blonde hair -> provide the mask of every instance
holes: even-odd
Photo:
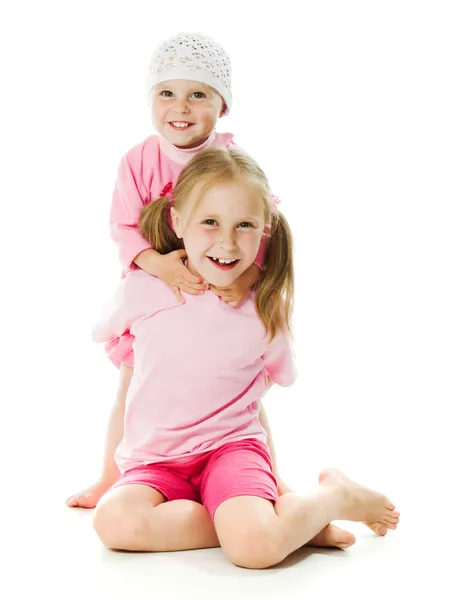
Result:
[[[269,228],[267,240],[264,270],[255,287],[255,303],[258,315],[264,326],[270,342],[278,331],[290,326],[293,305],[294,285],[293,258],[293,240],[290,228],[284,215],[274,207],[268,181],[263,171],[255,161],[241,150],[233,149],[214,148],[202,151],[195,155],[183,169],[173,192],[173,203],[166,195],[145,206],[140,217],[139,224],[141,233],[159,253],[166,254],[184,247],[183,241],[177,237],[171,227],[171,218],[170,209],[172,205],[179,212],[185,210],[194,189],[201,183],[201,188],[191,208],[191,215],[206,190],[220,183],[244,177],[249,178],[259,185],[264,206],[265,221]]]

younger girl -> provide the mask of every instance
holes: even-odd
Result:
[[[282,214],[272,208],[268,183],[261,169],[247,156],[238,150],[210,149],[196,155],[183,170],[173,193],[147,205],[140,218],[141,232],[162,255],[184,247],[187,254],[185,265],[189,272],[220,288],[231,285],[255,260],[263,235],[267,235],[265,275],[239,309],[232,309],[209,290],[203,296],[183,294],[184,304],[180,304],[165,283],[141,270],[128,274],[94,331],[94,340],[104,343],[128,330],[135,336],[135,371],[127,399],[122,440],[115,455],[122,476],[101,499],[94,514],[94,527],[101,541],[110,548],[137,551],[166,551],[211,547],[220,544],[233,563],[248,568],[264,568],[276,564],[305,543],[326,544],[339,530],[327,527],[333,519],[364,521],[381,536],[397,526],[399,514],[387,497],[358,485],[336,470],[323,471],[318,489],[310,498],[287,494],[279,497],[265,434],[257,417],[261,399],[273,382],[286,387],[294,382],[295,372],[288,330],[293,298],[292,240],[290,230]],[[344,548],[352,544],[351,534],[340,532],[341,541],[333,544]]]
[[[200,294],[208,287],[202,279],[188,271],[181,260],[185,255],[184,250],[161,254],[140,234],[138,223],[140,212],[145,205],[160,197],[162,190],[176,182],[183,166],[202,149],[234,146],[233,137],[230,133],[221,134],[215,131],[218,119],[229,113],[232,104],[230,59],[221,46],[206,36],[193,33],[181,33],[162,44],[155,52],[150,63],[148,78],[148,100],[151,106],[152,121],[158,135],[152,135],[130,150],[121,161],[111,209],[110,226],[112,238],[118,244],[119,254],[125,275],[138,268],[157,277],[171,288],[179,301],[184,302],[179,290],[191,294]],[[110,459],[119,440],[107,439],[101,477],[94,485],[70,497],[67,504],[91,509],[118,476],[117,467]],[[126,330],[122,335],[106,344],[109,357],[121,370],[116,404],[123,405],[133,373],[133,336]],[[245,297],[260,275],[264,257],[263,246],[254,261],[233,283],[224,287],[210,286],[211,290],[231,306],[237,306]]]

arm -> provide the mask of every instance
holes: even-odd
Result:
[[[127,331],[129,331],[134,322],[140,315],[147,314],[151,314],[153,304],[151,292],[153,288],[150,283],[151,278],[141,271],[134,271],[122,279],[115,292],[105,306],[97,322],[92,331],[92,339],[98,343],[104,343],[120,336]]]
[[[181,260],[186,252],[179,250],[163,255],[151,248],[151,244],[140,234],[138,222],[142,208],[150,201],[150,194],[143,182],[142,174],[133,161],[129,153],[121,161],[117,180],[113,196],[110,221],[110,228],[112,237],[119,247],[119,256],[124,269],[129,269],[135,264],[147,273],[157,277],[171,287],[179,302],[184,303],[180,290],[193,294],[202,293],[207,287],[200,278],[193,275],[188,271]]]
[[[150,244],[142,237],[139,231],[138,224],[140,213],[144,205],[148,203],[150,194],[143,182],[141,173],[134,163],[129,153],[120,162],[117,179],[113,195],[110,217],[110,230],[112,238],[119,248],[119,257],[124,269],[129,269],[137,256],[142,252],[151,248]]]
[[[297,374],[295,363],[295,357],[292,344],[292,337],[288,331],[278,331],[274,338],[269,344],[263,355],[263,361],[265,370],[271,385],[274,383],[286,387],[291,385],[295,382]]]
[[[133,371],[131,367],[121,368],[120,384],[116,399],[111,411],[108,422],[104,448],[101,480],[108,488],[118,480],[120,473],[115,461],[115,453],[119,444],[123,438],[124,428],[124,421],[126,398],[128,388],[132,377]]]
[[[160,274],[162,263],[161,259],[162,255],[154,249],[148,248],[141,252],[135,257],[133,262],[143,270],[149,274],[161,278]]]
[[[294,354],[292,348],[291,338],[288,332],[283,331],[278,333],[269,345],[263,356],[264,365],[267,376],[269,389],[276,383],[282,386],[288,386],[293,384],[296,377],[296,373],[294,361]],[[280,475],[278,466],[273,438],[269,423],[262,403],[259,414],[260,425],[265,429],[267,437],[267,442],[272,458],[274,475],[277,479],[278,493],[281,495],[292,491],[290,487],[285,483]]]

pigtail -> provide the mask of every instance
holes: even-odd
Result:
[[[277,331],[290,328],[293,304],[294,286],[293,251],[293,243],[292,232],[286,219],[282,213],[274,209],[271,213],[271,226],[266,248],[265,270],[256,287],[255,296],[255,301],[258,314],[265,327],[270,342],[275,336]]]
[[[151,244],[153,249],[157,251],[161,254],[167,254],[175,250],[184,249],[183,241],[178,238],[170,226],[171,222],[171,217],[170,210],[172,203],[166,195],[146,205],[141,213],[139,221],[139,226],[142,236]]]

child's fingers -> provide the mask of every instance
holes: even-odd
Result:
[[[219,288],[215,286],[211,285],[210,288],[216,295],[222,298],[225,296],[232,296],[232,292],[231,288]]]
[[[193,275],[183,264],[183,267],[182,276],[184,280],[190,283],[198,283],[202,284],[204,280],[200,277]]]
[[[183,277],[180,282],[180,285],[184,285],[188,287],[199,291],[203,291],[207,290],[209,286],[206,283],[202,282],[198,283]]]
[[[239,305],[240,301],[241,300],[237,299],[235,295],[228,293],[230,292],[222,291],[212,290],[220,299],[228,304],[233,307]]]
[[[185,292],[192,295],[201,295],[204,293],[205,289],[202,285],[199,289],[198,285],[181,282],[178,284],[180,289]]]
[[[186,303],[185,302],[183,298],[179,288],[176,286],[172,286],[174,285],[170,286],[174,294],[178,301],[182,304]]]

